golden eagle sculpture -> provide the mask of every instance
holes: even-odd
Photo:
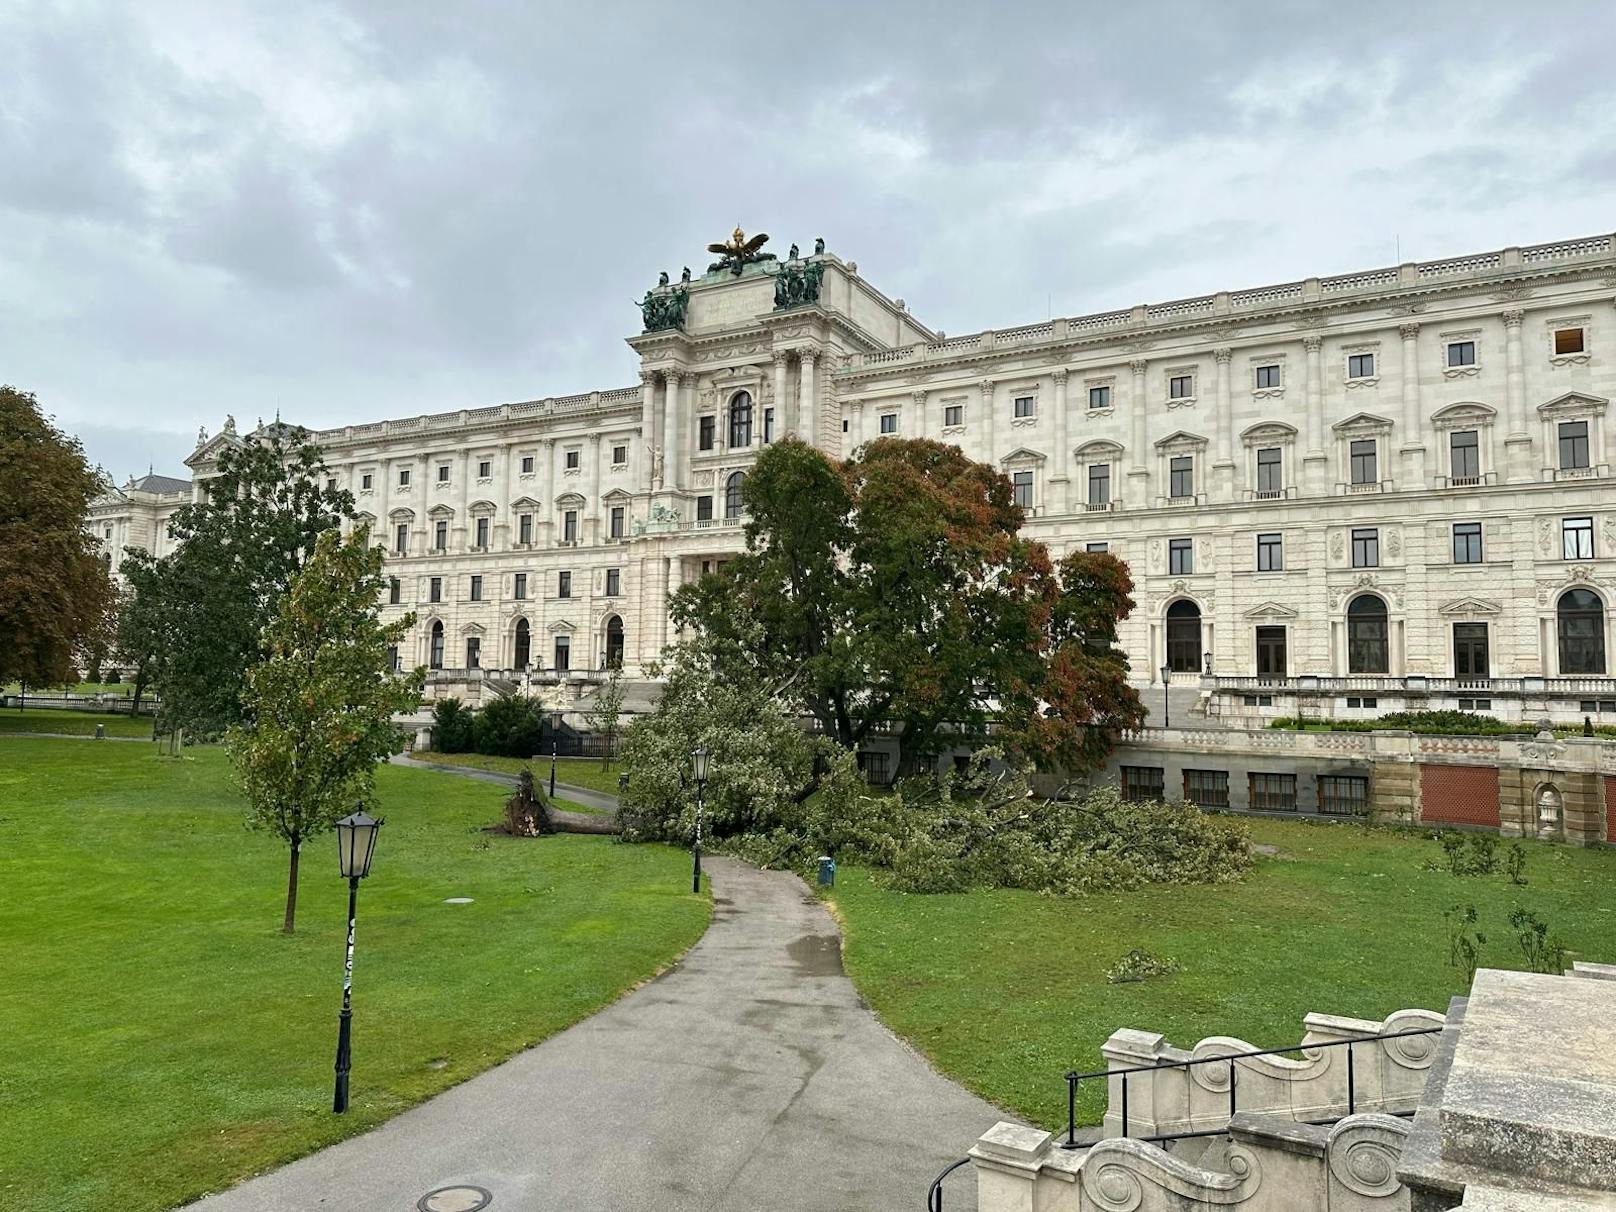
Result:
[[[774,255],[759,251],[770,237],[764,232],[748,238],[741,227],[737,226],[728,242],[708,244],[708,251],[719,255],[720,259],[709,267],[710,272],[728,268],[734,274],[739,275],[746,264],[775,259]]]

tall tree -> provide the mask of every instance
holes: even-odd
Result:
[[[387,581],[381,576],[382,552],[369,544],[368,528],[361,527],[345,539],[330,529],[317,538],[313,555],[282,596],[264,635],[266,658],[246,672],[243,697],[247,721],[231,728],[226,739],[249,803],[249,825],[270,831],[288,843],[290,855],[283,929],[294,930],[300,850],[306,840],[328,829],[355,807],[374,803],[374,767],[399,747],[393,716],[419,707],[425,678],[424,666],[402,677],[392,675],[389,647],[399,643],[414,624],[413,614],[384,625],[377,609]]]
[[[73,675],[79,654],[105,640],[113,597],[109,571],[85,525],[89,507],[104,485],[102,476],[88,465],[79,442],[56,428],[40,411],[34,395],[0,385],[0,685],[13,680],[44,684],[65,682]]]
[[[168,527],[178,546],[151,573],[148,560],[132,552],[122,569],[155,616],[149,631],[165,644],[161,657],[165,711],[172,723],[202,735],[216,734],[243,719],[242,692],[245,672],[264,655],[263,635],[281,597],[313,551],[317,537],[354,515],[351,493],[324,485],[325,466],[319,449],[308,441],[306,431],[278,423],[219,453],[216,474],[205,482],[203,499],[177,509]]]
[[[856,749],[879,725],[897,721],[905,755],[934,753],[993,720],[1009,730],[1007,738],[1035,761],[1081,769],[1104,757],[1117,730],[1137,726],[1143,714],[1115,640],[1116,623],[1132,606],[1127,568],[1109,556],[1087,555],[1055,567],[1043,545],[1019,536],[1023,516],[1007,477],[949,446],[927,441],[880,440],[840,467],[795,440],[777,443],[761,454],[743,489],[749,511],[746,552],[675,595],[674,620],[697,633],[727,675],[785,687],[840,745]]]

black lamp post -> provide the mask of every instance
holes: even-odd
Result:
[[[696,817],[694,837],[692,891],[699,894],[701,889],[701,845],[704,814],[704,788],[707,778],[710,755],[703,744],[693,751],[691,756],[696,788]]]
[[[339,1035],[335,1065],[336,1076],[333,1111],[341,1114],[348,1109],[349,1072],[351,1067],[351,999],[357,890],[361,879],[368,874],[378,831],[383,821],[372,818],[361,809],[336,823],[340,873],[349,883],[348,923],[343,981],[342,1007],[339,1018]]]
[[[550,720],[552,740],[552,760],[550,776],[549,791],[550,798],[554,799],[556,792],[556,775],[559,731],[563,720],[563,714],[559,709],[550,713]]]
[[[1171,669],[1169,665],[1164,664],[1160,669],[1163,687],[1164,707],[1163,728],[1170,727],[1168,691]]]

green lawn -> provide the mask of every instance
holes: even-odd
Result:
[[[347,889],[335,872],[334,840],[320,836],[305,852],[296,936],[279,933],[287,854],[272,838],[245,830],[223,752],[209,747],[162,759],[146,745],[0,739],[0,1071],[0,1206],[20,1212],[165,1209],[371,1126],[584,1017],[665,966],[699,937],[708,920],[709,902],[688,892],[687,856],[674,850],[579,836],[516,840],[483,831],[500,816],[501,788],[391,766],[378,772],[385,825],[371,876],[361,888],[356,957],[353,1104],[345,1118],[329,1113]]]
[[[888,1025],[919,1048],[938,1068],[1003,1107],[1053,1129],[1066,1121],[1064,1071],[1104,1068],[1098,1046],[1117,1027],[1162,1032],[1172,1044],[1188,1048],[1207,1035],[1234,1035],[1260,1048],[1299,1042],[1304,1014],[1314,1011],[1378,1019],[1399,1008],[1422,1007],[1443,1011],[1465,984],[1463,971],[1449,967],[1443,911],[1457,903],[1477,905],[1485,935],[1484,966],[1525,967],[1506,921],[1517,903],[1543,916],[1581,959],[1616,963],[1616,849],[1587,850],[1528,842],[1527,887],[1516,888],[1502,875],[1462,878],[1420,867],[1442,856],[1436,843],[1415,832],[1253,819],[1253,839],[1281,847],[1280,858],[1261,859],[1246,883],[1231,886],[1154,888],[1138,892],[1063,899],[1009,890],[920,897],[886,890],[865,870],[843,869],[832,898],[846,929],[846,965],[861,992]],[[1105,970],[1136,945],[1181,961],[1182,973],[1137,984],[1108,985]],[[1103,1082],[1086,1087],[1080,1109],[1082,1122],[1097,1123],[1104,1108]]]
[[[153,720],[148,716],[131,717],[127,715],[92,713],[73,710],[25,708],[0,710],[0,733],[32,732],[74,736],[94,735],[96,723],[104,724],[108,736],[151,738]]]
[[[465,753],[447,754],[421,750],[410,755],[419,760],[450,766],[457,766],[515,774],[525,766],[531,767],[536,778],[548,779],[550,760],[545,754],[528,759]],[[557,781],[615,795],[618,790],[618,776],[622,767],[615,759],[604,771],[599,758],[558,758],[557,763]]]

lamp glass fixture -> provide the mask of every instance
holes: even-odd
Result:
[[[707,780],[710,755],[706,747],[702,745],[693,750],[691,756],[694,779],[699,783],[703,783]]]
[[[342,877],[347,879],[364,878],[370,869],[378,830],[384,822],[371,817],[361,809],[336,823],[340,870]]]

